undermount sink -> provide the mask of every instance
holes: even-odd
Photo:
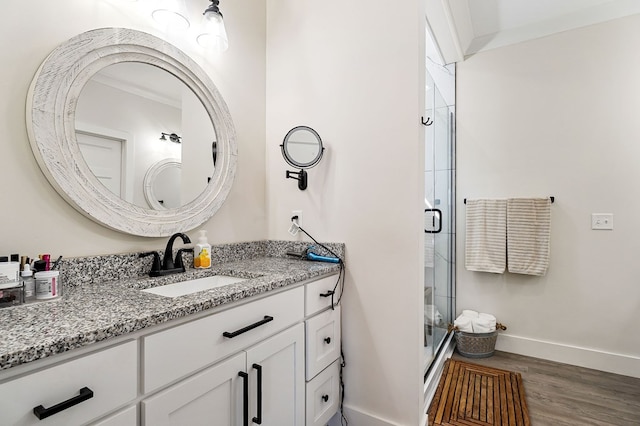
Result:
[[[216,275],[207,277],[155,287],[142,290],[141,291],[163,296],[168,297],[177,297],[228,285],[246,281],[246,278],[242,278],[220,275]]]

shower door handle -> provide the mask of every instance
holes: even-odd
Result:
[[[442,214],[441,210],[434,208],[430,208],[432,209],[425,209],[425,213],[428,212],[432,212],[434,213],[432,217],[433,224],[432,225],[434,229],[433,230],[429,230],[425,229],[425,233],[440,233],[442,230]],[[438,227],[436,229],[436,216],[438,216],[438,220],[437,223]]]

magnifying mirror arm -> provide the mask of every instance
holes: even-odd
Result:
[[[298,180],[298,188],[301,190],[305,190],[307,187],[307,172],[303,169],[297,172],[287,171],[286,172],[286,178],[290,178]]]

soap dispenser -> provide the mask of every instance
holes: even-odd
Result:
[[[194,252],[194,268],[211,268],[211,245],[207,242],[206,230],[200,230],[197,244],[195,245]]]

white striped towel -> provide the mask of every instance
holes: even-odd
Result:
[[[465,266],[467,270],[482,272],[503,273],[506,267],[506,228],[507,204],[505,199],[466,199],[466,231]]]
[[[541,276],[545,275],[549,264],[550,248],[550,238],[551,202],[549,198],[514,198],[507,201],[507,260],[509,272],[514,273]]]
[[[424,235],[424,251],[425,257],[424,262],[424,266],[427,267],[433,268],[434,266],[435,251],[434,244],[435,241],[434,234],[426,233]]]

